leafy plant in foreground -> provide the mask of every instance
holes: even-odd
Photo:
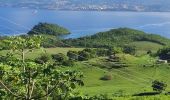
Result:
[[[54,98],[62,99],[64,100],[74,95],[72,93],[76,86],[77,84],[82,86],[83,84],[82,80],[80,79],[83,77],[82,73],[74,71],[64,71],[64,72],[57,69],[51,63],[47,62],[41,63],[43,64],[38,64],[32,61],[28,60],[25,59],[27,58],[25,54],[34,50],[35,49],[39,49],[41,43],[42,37],[38,36],[35,36],[31,37],[24,38],[20,37],[12,37],[4,41],[4,44],[9,47],[8,48],[10,51],[3,61],[0,61],[0,95],[1,99],[20,99],[24,100],[41,99],[45,98],[48,100],[49,97]]]

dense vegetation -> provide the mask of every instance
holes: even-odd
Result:
[[[165,47],[165,48],[158,50],[157,54],[159,57],[161,59],[170,61],[170,47]]]
[[[94,35],[80,38],[76,39],[72,39],[64,40],[64,42],[73,46],[91,47],[101,47],[118,46],[123,46],[128,45],[133,42],[140,41],[147,41],[155,43],[162,45],[168,45],[170,42],[170,40],[166,38],[162,37],[158,35],[151,34],[147,34],[141,31],[136,30],[127,28],[120,28],[118,29],[113,29],[109,31],[105,32],[101,32]]]
[[[65,28],[55,24],[43,23],[39,23],[39,24],[34,26],[32,30],[27,33],[30,35],[36,35],[41,34],[54,35],[56,36],[63,35],[71,33]]]
[[[63,99],[63,100],[71,98],[73,96],[72,91],[76,88],[77,84],[79,85],[83,85],[83,83],[81,79],[82,78],[82,74],[75,71],[61,71],[56,68],[49,60],[47,56],[41,56],[39,61],[33,61],[32,59],[28,59],[25,55],[26,53],[31,52],[35,49],[40,49],[41,39],[42,41],[41,36],[34,36],[32,37],[27,38],[17,37],[13,37],[3,41],[3,43],[7,46],[10,51],[3,56],[1,54],[0,59],[0,86],[1,84],[0,91],[0,99],[28,100],[45,98],[48,100],[48,98],[56,99]],[[15,55],[18,54],[18,57],[13,55]]]

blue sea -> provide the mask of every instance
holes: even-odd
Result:
[[[64,11],[48,10],[40,9],[34,10],[36,9],[20,8],[9,8],[1,7],[0,10],[0,35],[13,35],[26,34],[32,27],[40,22],[45,22],[50,23],[57,24],[66,28],[70,30],[71,34],[65,37],[66,38],[76,38],[80,37],[94,34],[101,31],[105,31],[116,28],[123,27],[127,27],[136,29],[144,31],[148,33],[152,33],[161,35],[170,38],[170,12],[123,12],[101,11]]]

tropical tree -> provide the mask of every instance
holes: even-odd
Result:
[[[85,61],[90,59],[90,53],[89,53],[85,51],[79,51],[78,54],[79,54],[78,59],[80,61]]]
[[[78,52],[76,51],[71,51],[71,50],[67,52],[67,57],[68,55],[69,60],[78,60]]]
[[[58,62],[62,62],[66,60],[67,60],[67,58],[64,54],[60,53],[56,54],[54,54],[52,55],[52,59]]]
[[[35,59],[35,62],[39,64],[41,64],[49,62],[51,58],[51,56],[45,53],[46,54],[43,54],[39,57]]]
[[[127,46],[127,45],[123,47],[123,52],[129,54],[134,55],[136,52],[136,50],[134,46]]]
[[[156,80],[152,82],[152,87],[154,91],[156,91],[160,92],[160,93],[166,89],[167,85],[167,84],[161,81]]]
[[[58,98],[63,99],[70,98],[68,97],[73,96],[72,91],[76,88],[76,84],[80,85],[84,85],[81,79],[83,76],[81,72],[71,71],[64,71],[64,72],[57,69],[49,62],[45,62],[41,64],[38,64],[31,60],[27,60],[27,58],[26,53],[31,52],[35,49],[40,49],[40,46],[42,38],[41,36],[32,36],[30,37],[11,37],[6,40],[2,41],[7,47],[8,45],[9,53],[5,56],[0,57],[4,60],[0,60],[0,95],[1,99],[16,99],[29,100],[45,98],[48,100],[49,97],[54,98]]]
[[[158,55],[160,59],[166,60],[170,60],[170,47],[168,47],[158,50],[157,55]]]

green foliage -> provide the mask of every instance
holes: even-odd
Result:
[[[71,33],[66,29],[60,26],[55,24],[43,23],[39,23],[38,25],[34,26],[32,30],[28,32],[28,35],[35,35],[36,34],[37,35],[42,34],[53,35],[57,36]]]
[[[69,50],[67,53],[67,55],[70,61],[71,60],[78,60],[78,52],[77,51],[73,51]]]
[[[167,86],[167,84],[161,81],[156,80],[152,82],[152,87],[154,91],[156,91],[160,92],[165,91],[165,90]]]
[[[78,58],[79,61],[85,61],[90,59],[90,54],[87,52],[83,51],[79,51],[78,54],[79,55]]]
[[[81,50],[86,52],[89,53],[91,59],[92,58],[96,57],[96,50],[94,49],[88,48],[83,49],[85,50]]]
[[[70,60],[75,60],[82,61],[86,61],[90,59],[95,57],[96,55],[96,50],[95,49],[91,49],[87,48],[81,51],[76,52],[78,51],[69,51],[67,52],[67,56],[68,56]]]
[[[122,53],[123,51],[121,47],[112,47],[111,49],[110,47],[110,52],[113,54]]]
[[[158,50],[157,55],[158,55],[160,59],[167,60],[169,60],[170,58],[170,47],[168,47]]]
[[[52,35],[42,34],[40,35],[44,38],[41,44],[42,46],[42,47],[46,48],[50,48],[55,47],[57,46],[60,40],[59,37],[54,36]]]
[[[67,60],[67,57],[63,54],[61,53],[57,53],[59,54],[55,54],[51,55],[53,60],[54,60],[58,62],[62,62]]]
[[[148,49],[147,54],[152,55],[152,51],[150,49],[149,51]]]
[[[74,65],[74,61],[69,59],[68,61],[67,56],[61,53],[57,53],[59,54],[53,54],[52,57],[55,62],[55,64],[59,65],[68,66],[73,66]]]
[[[123,52],[129,54],[133,55],[137,52],[136,51],[135,47],[129,46],[124,46],[123,48]]]
[[[35,59],[35,62],[39,64],[43,64],[49,62],[51,58],[48,54],[42,54],[41,56]]]
[[[17,51],[23,51],[25,49],[33,49],[40,48],[41,40],[44,39],[40,36],[36,35],[32,36],[26,37],[19,37],[21,36],[17,37],[8,37],[8,39],[3,40],[3,44],[6,44],[4,45],[5,47],[3,48],[9,49],[15,51],[19,50]]]
[[[109,54],[108,49],[106,49],[100,48],[99,50],[99,48],[97,49],[96,50],[96,55],[100,57],[101,56],[108,56],[108,52]]]
[[[63,61],[62,65],[65,66],[74,66],[75,62],[72,60],[66,60],[64,61]]]
[[[162,37],[158,35],[151,34],[147,34],[141,31],[136,30],[127,28],[120,28],[116,29],[113,29],[109,31],[105,32],[100,32],[94,35],[86,37],[79,38],[77,39],[73,39],[63,40],[63,42],[72,46],[80,46],[84,47],[84,44],[86,44],[86,47],[99,47],[97,48],[104,47],[113,47],[113,46],[117,47],[121,47],[125,45],[125,44],[129,44],[136,41],[146,41],[151,42],[162,45],[169,45],[170,41],[169,39]]]
[[[82,73],[74,71],[61,71],[57,69],[54,65],[49,62],[48,63],[48,59],[46,55],[44,57],[44,55],[39,58],[43,63],[38,64],[30,60],[26,60],[25,54],[29,52],[31,52],[35,49],[40,48],[41,40],[41,38],[37,36],[34,36],[30,38],[28,36],[27,38],[21,37],[14,37],[7,39],[9,40],[4,40],[4,44],[5,42],[7,46],[8,44],[8,49],[13,52],[7,53],[7,56],[1,57],[4,59],[1,59],[0,64],[0,81],[1,89],[0,87],[1,98],[12,99],[18,99],[29,100],[45,98],[48,99],[49,97],[52,98],[61,98],[65,100],[65,99],[69,98],[74,95],[73,92],[77,85],[83,86],[84,84],[82,80],[83,76]],[[18,54],[22,57],[17,57],[17,58],[13,55],[16,53]]]
[[[106,81],[109,80],[112,80],[112,76],[110,75],[105,75],[99,79],[104,80]]]

